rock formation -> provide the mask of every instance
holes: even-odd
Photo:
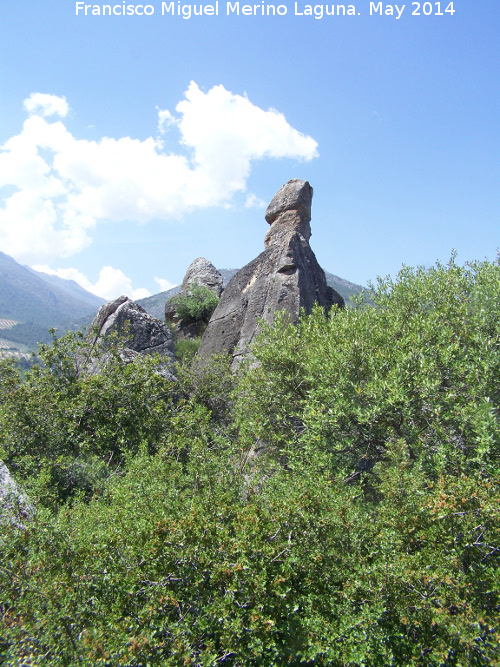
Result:
[[[195,283],[211,290],[219,298],[223,290],[223,278],[221,274],[211,262],[203,257],[199,257],[192,262],[187,270],[182,283],[180,295],[184,295],[189,290],[189,286]],[[175,299],[178,295],[172,299],[168,301],[165,306],[165,318],[166,322],[174,325],[177,338],[191,338],[200,335],[206,325],[206,321],[184,321],[177,316],[175,305]]]
[[[326,284],[325,275],[309,245],[312,195],[313,191],[308,182],[295,179],[288,182],[279,189],[269,205],[265,217],[270,226],[265,238],[265,250],[256,258],[235,274],[226,287],[205,332],[200,346],[199,355],[201,361],[214,353],[227,352],[233,356],[233,368],[237,367],[241,357],[249,351],[257,332],[259,319],[271,323],[276,311],[285,310],[292,322],[297,323],[302,307],[309,314],[316,302],[328,312],[332,305],[344,306],[344,299]]]
[[[28,498],[11,476],[6,466],[0,460],[0,525],[10,524],[19,528],[23,526],[25,521],[33,516],[33,508]]]
[[[79,372],[93,374],[101,371],[109,358],[106,343],[110,334],[116,333],[119,337],[123,336],[125,340],[119,340],[118,354],[124,363],[129,363],[138,359],[141,355],[156,354],[160,355],[163,360],[158,372],[169,379],[173,378],[171,371],[174,358],[174,346],[172,334],[166,325],[146,312],[143,308],[125,296],[122,296],[100,307],[87,335],[86,340],[89,345],[89,350],[77,355],[77,365]]]
[[[181,288],[185,290],[191,282],[195,282],[206,287],[215,293],[219,298],[223,289],[223,278],[221,274],[211,262],[203,257],[199,257],[192,262],[188,268],[184,277]]]

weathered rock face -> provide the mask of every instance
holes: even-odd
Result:
[[[187,270],[182,283],[181,289],[185,291],[190,283],[195,282],[206,287],[215,293],[217,297],[220,297],[223,287],[223,278],[221,274],[211,262],[203,257],[199,257],[191,263]]]
[[[10,524],[17,527],[23,527],[25,521],[33,516],[33,508],[28,498],[11,476],[6,466],[0,461],[0,526],[3,524]]]
[[[312,188],[308,182],[294,179],[282,186],[272,200],[266,212],[266,220],[271,226],[265,238],[265,251],[235,274],[228,284],[203,336],[199,351],[200,361],[214,353],[227,352],[233,356],[233,369],[250,349],[257,332],[259,318],[271,323],[277,310],[285,310],[293,323],[297,323],[302,307],[309,313],[317,302],[328,312],[332,305],[344,306],[344,299],[326,284],[325,275],[309,245],[312,193]]]
[[[221,274],[211,262],[203,257],[199,257],[192,262],[187,270],[182,283],[180,295],[184,294],[188,289],[190,284],[196,283],[209,289],[219,298],[223,290],[223,278]],[[180,320],[177,316],[174,304],[168,301],[165,306],[165,321],[176,326],[176,338],[191,338],[199,336],[206,325],[206,321],[200,321],[196,322]]]
[[[117,299],[102,306],[92,324],[87,340],[90,344],[90,352],[77,356],[78,371],[93,374],[101,371],[110,355],[106,350],[106,339],[112,332],[125,337],[124,342],[120,341],[119,354],[124,363],[129,363],[138,359],[141,355],[158,354],[164,360],[157,372],[172,380],[171,370],[174,359],[174,345],[171,331],[164,323],[148,314],[143,308],[124,295]]]

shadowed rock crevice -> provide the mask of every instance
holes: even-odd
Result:
[[[344,306],[344,299],[326,284],[325,275],[309,245],[312,193],[312,188],[308,182],[294,179],[282,186],[273,198],[266,212],[266,221],[271,225],[264,241],[265,251],[235,274],[228,284],[203,336],[199,352],[201,362],[212,354],[227,352],[233,356],[233,369],[237,366],[240,358],[249,352],[258,331],[258,319],[271,323],[277,310],[287,311],[291,322],[297,323],[302,307],[309,314],[316,302],[328,312],[332,305]]]

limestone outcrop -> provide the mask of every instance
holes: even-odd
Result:
[[[184,320],[178,317],[176,310],[175,303],[176,298],[185,295],[193,284],[208,288],[211,291],[219,298],[223,290],[223,278],[221,274],[210,261],[202,257],[198,257],[189,266],[184,277],[181,288],[181,292],[166,303],[165,308],[165,321],[175,327],[175,333],[176,337],[181,339],[195,337],[200,335],[205,327],[208,319],[195,321],[187,319]]]
[[[104,304],[99,310],[86,337],[88,348],[77,356],[77,366],[80,373],[94,374],[101,371],[109,359],[110,354],[106,347],[110,335],[114,333],[123,338],[118,344],[118,354],[124,363],[130,363],[135,361],[143,355],[158,354],[162,359],[158,372],[169,379],[173,378],[171,371],[174,360],[174,344],[171,331],[164,323],[148,314],[144,308],[125,296],[121,296],[115,300]]]
[[[309,314],[316,302],[328,312],[333,304],[344,307],[344,299],[327,284],[324,272],[318,263],[309,243],[311,232],[310,222],[313,189],[308,182],[294,179],[282,186],[273,198],[264,216],[270,225],[264,241],[265,249],[259,256],[236,273],[226,287],[203,336],[199,351],[200,363],[211,354],[226,352],[232,355],[235,369],[243,356],[249,352],[257,332],[259,319],[271,323],[277,310],[285,310],[293,323],[297,323],[302,307]]]

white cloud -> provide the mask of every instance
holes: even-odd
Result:
[[[166,279],[156,277],[154,278],[155,282],[159,285],[160,291],[166,291],[171,289],[177,285],[173,283],[172,283]]]
[[[101,270],[97,281],[94,285],[83,273],[74,268],[63,268],[53,269],[46,265],[33,265],[32,268],[37,271],[51,275],[55,275],[67,280],[73,280],[88,291],[107,300],[112,300],[122,295],[126,295],[135,300],[150,296],[152,294],[145,288],[133,288],[131,279],[124,274],[121,270],[108,266],[104,266]]]
[[[168,127],[177,123],[177,122],[173,115],[167,110],[162,110],[157,107],[158,115],[158,129],[160,133],[164,133]]]
[[[43,116],[57,115],[64,118],[69,112],[69,106],[65,97],[62,97],[48,94],[38,93],[32,93],[29,98],[25,99],[23,103],[24,108],[31,114],[37,113]]]
[[[259,198],[254,194],[248,194],[246,199],[245,206],[247,208],[263,208],[266,206],[266,202],[263,200]]]
[[[129,297],[136,301],[151,296],[151,293],[148,289],[144,288],[137,288],[132,291],[132,295],[133,296]],[[121,293],[125,293],[127,292],[123,292]]]
[[[309,160],[317,156],[317,141],[302,134],[290,126],[283,115],[274,109],[265,111],[252,104],[246,96],[234,95],[221,85],[215,86],[207,93],[203,93],[195,82],[191,82],[185,94],[185,99],[177,104],[176,111],[182,115],[179,124],[183,143],[194,150],[193,161],[195,167],[192,173],[190,192],[191,201],[200,207],[223,203],[235,192],[245,191],[252,161],[267,157],[278,158],[296,158]]]
[[[290,126],[282,114],[272,109],[266,111],[252,104],[246,96],[236,95],[217,85],[205,93],[192,81],[183,100],[176,105],[177,118],[167,110],[158,110],[160,132],[173,124],[178,128],[180,145],[177,153],[164,149],[165,139],[102,138],[98,141],[76,139],[61,120],[50,122],[45,117],[51,114],[66,115],[69,108],[64,98],[36,93],[25,100],[25,107],[32,115],[25,122],[21,133],[8,139],[0,152],[0,186],[14,186],[17,191],[4,197],[4,203],[0,210],[0,247],[20,261],[31,262],[50,261],[57,257],[73,255],[91,244],[93,227],[106,221],[143,223],[156,219],[175,219],[196,208],[230,205],[234,194],[245,190],[252,163],[265,158],[289,158],[309,160],[317,156],[317,142]],[[247,204],[257,205],[257,197],[250,195]]]

